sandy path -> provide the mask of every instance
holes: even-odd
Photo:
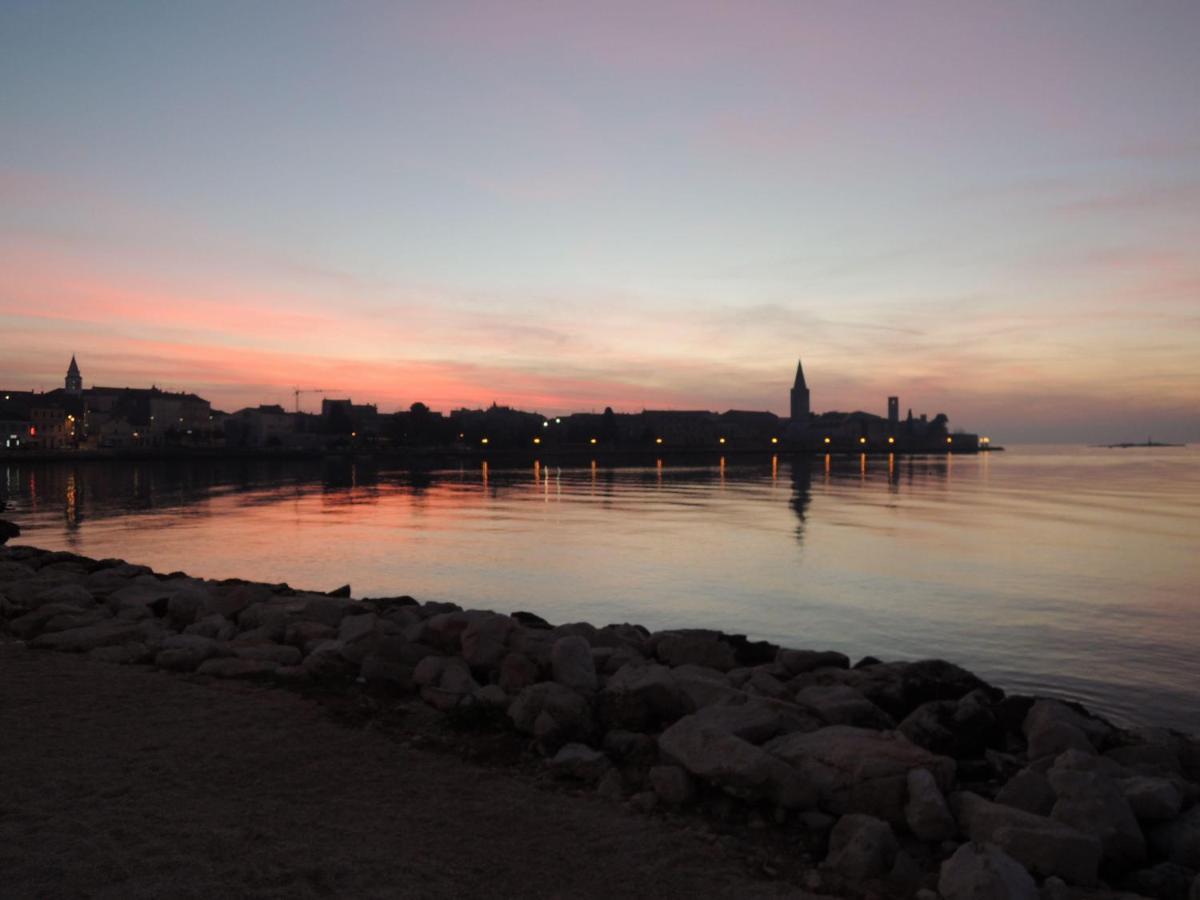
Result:
[[[698,836],[601,800],[538,789],[530,779],[440,754],[404,748],[382,735],[333,723],[317,704],[289,692],[227,683],[200,683],[157,671],[103,664],[64,654],[38,653],[0,642],[0,897],[447,897],[782,896],[786,887],[754,879]]]

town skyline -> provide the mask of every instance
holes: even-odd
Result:
[[[0,381],[15,388],[54,388],[71,349],[102,382],[192,389],[225,408],[289,400],[292,387],[330,387],[400,409],[417,399],[439,409],[500,403],[552,413],[579,409],[718,408],[786,410],[787,373],[799,352],[813,375],[816,408],[875,408],[888,394],[1012,441],[1200,440],[1200,258],[1200,124],[1191,94],[1200,77],[1200,7],[1190,4],[1142,9],[1111,2],[955,10],[912,1],[870,11],[815,5],[618,4],[607,9],[480,3],[461,13],[434,6],[358,7],[343,16],[317,2],[278,7],[213,3],[180,12],[134,4],[8,4],[0,12],[0,318]]]

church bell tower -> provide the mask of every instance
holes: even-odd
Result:
[[[81,374],[74,355],[73,354],[65,379],[65,389],[67,393],[77,397],[82,395],[83,385]]]
[[[790,393],[790,411],[792,423],[807,426],[810,413],[810,394],[806,384],[801,361],[798,360],[797,369],[793,388]]]

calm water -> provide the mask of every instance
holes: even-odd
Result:
[[[1200,732],[1200,453],[1195,448],[1122,450],[1026,447],[990,455],[921,459],[840,459],[794,464],[787,459],[653,465],[642,468],[468,467],[417,474],[359,463],[97,463],[0,466],[11,517],[22,523],[28,543],[133,561],[207,577],[243,577],[325,590],[349,581],[357,596],[407,594],[505,611],[528,609],[555,621],[638,622],[650,627],[706,625],[800,647],[832,648],[889,659],[940,656],[959,662],[1007,689],[1075,697],[1123,722],[1165,724]]]

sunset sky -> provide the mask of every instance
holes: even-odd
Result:
[[[785,409],[797,356],[803,358],[815,409],[886,411],[886,396],[1002,440],[1200,440],[1200,2],[1172,2],[386,3],[349,2],[11,2],[0,8],[0,387],[57,388],[74,351],[87,384],[150,385],[196,391],[227,411],[259,402],[291,403],[291,387],[320,387],[392,410],[422,400],[437,410],[499,402],[546,412],[613,408]]]

